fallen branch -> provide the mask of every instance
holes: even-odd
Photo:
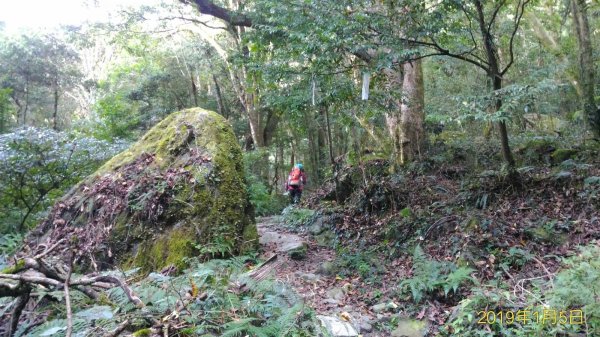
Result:
[[[41,272],[49,278],[57,280],[64,283],[65,277],[60,269],[59,265],[54,266],[41,259],[42,253],[34,258],[24,258],[17,261],[15,267],[9,268],[9,272],[4,272],[7,274],[15,274],[30,269]],[[83,293],[91,299],[97,300],[99,296],[95,290],[85,286],[76,286],[75,288]],[[0,297],[11,296],[18,296],[20,292],[13,295],[1,292],[7,288],[5,284],[0,283]],[[102,288],[107,288],[106,285],[95,284],[94,286],[99,286]],[[50,251],[51,250],[46,250],[44,254]]]
[[[3,297],[17,297],[23,294],[27,291],[22,285],[22,284],[17,283],[1,282],[0,280],[0,298]]]
[[[51,252],[62,243],[66,240],[64,238],[57,241],[57,242],[47,249],[41,253],[37,255],[32,259],[37,260],[38,260],[42,258]]]
[[[102,284],[104,282],[116,285],[122,288],[130,301],[138,307],[143,307],[144,305],[140,299],[124,281],[114,276],[101,275],[92,277],[87,276],[83,276],[68,283],[72,286],[81,286],[90,285],[94,286]],[[24,283],[58,287],[59,288],[65,285],[64,281],[60,281],[53,278],[42,276],[23,274],[0,274],[0,279],[16,280]],[[6,284],[0,283],[0,295],[6,295],[17,294],[17,289],[13,286],[1,287]]]
[[[442,224],[444,224],[451,221],[456,219],[456,216],[452,215],[448,215],[450,216],[446,216],[439,219],[429,227],[423,236],[423,239],[427,238],[427,237],[432,230],[436,227]]]
[[[275,263],[277,260],[277,253],[258,266],[253,270],[247,273],[246,276],[255,280],[256,281],[260,281],[266,277],[269,273],[269,272],[275,268]]]
[[[19,274],[0,274],[0,279],[6,279],[19,281],[27,283],[43,285],[52,286],[62,286],[63,283],[54,279],[49,278],[40,276],[27,275]]]
[[[549,272],[549,271],[542,261],[541,261],[536,257],[535,256],[531,258],[546,272],[546,276],[547,276],[550,282],[552,287],[554,287],[553,279],[555,274]]]
[[[259,282],[265,279],[270,273],[273,270],[278,266],[277,259],[277,253],[258,266],[253,270],[244,274],[242,278],[239,282],[235,282],[234,286],[237,288],[236,291],[243,291],[247,290],[248,283],[249,279],[255,282]]]
[[[10,329],[7,336],[13,336],[17,329],[18,325],[22,312],[30,298],[30,290],[17,297],[14,307],[12,311],[10,325]]]
[[[130,324],[130,323],[129,319],[127,319],[121,323],[112,331],[105,335],[103,336],[106,337],[116,337],[120,335]]]
[[[68,269],[67,276],[64,282],[64,292],[66,305],[67,317],[67,324],[66,337],[71,337],[73,328],[73,319],[71,303],[70,296],[69,288],[69,284],[72,273],[73,255],[72,250],[69,255],[69,264]]]
[[[75,281],[71,282],[71,285],[92,285],[98,282],[105,282],[117,285],[124,291],[129,300],[133,303],[138,307],[144,307],[144,304],[141,300],[125,282],[119,278],[113,276],[105,275],[101,275],[92,277],[84,276]]]

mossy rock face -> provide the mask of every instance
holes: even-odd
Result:
[[[202,254],[210,256],[242,253],[257,248],[258,236],[243,174],[242,153],[231,128],[223,117],[212,111],[195,108],[171,114],[148,132],[127,150],[116,156],[71,190],[54,206],[48,218],[33,231],[28,240],[28,246],[34,251],[57,242],[66,239],[54,252],[63,252],[70,248],[74,250],[84,268],[92,267],[102,269],[116,265],[124,267],[140,267],[145,271],[156,270],[166,266],[185,267],[184,258]]]
[[[551,155],[552,158],[554,163],[561,163],[565,161],[566,160],[573,158],[577,153],[577,151],[573,149],[556,149]]]
[[[546,137],[534,137],[534,138],[527,140],[527,142],[519,147],[516,148],[515,152],[525,158],[526,162],[539,163],[545,163],[549,164],[552,160],[551,155],[556,149],[554,141]]]
[[[315,237],[315,239],[318,245],[322,247],[333,247],[336,239],[337,239],[335,233],[330,230],[325,230],[325,231]]]

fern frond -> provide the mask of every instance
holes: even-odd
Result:
[[[224,330],[221,335],[221,337],[233,337],[242,336],[246,332],[252,327],[252,323],[259,320],[250,316],[249,318],[240,319],[229,322],[224,325]]]
[[[475,270],[471,268],[465,267],[460,267],[454,271],[449,274],[448,275],[445,280],[443,287],[445,295],[449,295],[448,294],[451,289],[455,294],[461,284],[466,281],[472,280],[470,274],[474,272]]]

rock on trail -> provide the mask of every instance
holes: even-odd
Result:
[[[293,259],[300,260],[306,257],[308,245],[300,236],[293,234],[274,231],[269,229],[269,228],[259,224],[258,228],[260,244],[267,250],[271,249],[275,252],[286,254]]]
[[[358,333],[354,327],[348,322],[342,320],[338,318],[329,316],[317,315],[317,317],[321,322],[321,323],[333,337],[354,337],[358,336]]]

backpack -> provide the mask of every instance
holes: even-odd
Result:
[[[289,183],[290,186],[300,186],[301,182],[301,172],[300,168],[296,167],[294,167],[291,172],[290,174]]]

